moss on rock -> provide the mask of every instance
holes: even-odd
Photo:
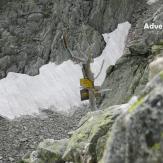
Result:
[[[160,150],[161,146],[160,143],[157,143],[153,145],[152,148],[152,149],[158,151],[156,150]]]
[[[129,113],[133,112],[136,108],[142,104],[144,100],[144,97],[142,97],[138,99],[128,110]]]
[[[161,80],[163,80],[163,72],[162,70],[159,74]]]
[[[105,137],[108,132],[111,128],[116,116],[111,113],[109,109],[107,109],[103,111],[99,111],[92,114],[89,113],[86,117],[85,117],[80,121],[83,122],[83,121],[86,123],[80,123],[83,124],[80,128],[75,131],[69,142],[65,153],[63,158],[67,161],[74,161],[79,163],[88,162],[90,163],[97,162],[97,158],[99,160],[102,155],[105,148],[104,146],[105,146],[106,137]],[[101,150],[100,153],[102,154],[97,153],[96,149],[97,144],[101,144],[102,141],[102,144],[100,150]],[[103,137],[104,139],[102,140],[101,138]],[[109,137],[109,133],[107,136]],[[87,121],[86,119],[87,116]],[[99,147],[98,150],[99,152]]]
[[[63,161],[62,158],[63,155],[67,145],[68,140],[67,139],[59,140],[47,139],[45,140],[39,144],[38,149],[37,147],[37,151],[32,152],[29,156],[24,157],[23,161],[25,162],[23,163],[54,163],[56,161]]]

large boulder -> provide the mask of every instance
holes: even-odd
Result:
[[[46,140],[39,145],[36,151],[35,151],[28,155],[23,158],[24,163],[59,163],[66,162],[83,163],[87,162],[88,163],[94,163],[99,162],[102,158],[103,154],[106,149],[106,144],[107,140],[110,136],[111,130],[116,118],[130,107],[131,103],[127,103],[129,104],[113,106],[103,110],[93,112],[89,112],[87,115],[82,118],[78,126],[78,129],[74,131],[69,133],[70,137],[69,139],[59,141],[51,140]]]
[[[24,155],[23,162],[26,163],[62,163],[64,162],[62,158],[63,155],[66,149],[66,148],[68,141],[67,139],[59,140],[47,139],[40,143],[37,149],[37,151],[32,152],[29,156],[28,153],[25,157]]]
[[[148,71],[149,73],[148,66],[148,56],[135,56],[128,55],[124,56],[117,62],[115,66],[111,66],[108,70],[107,72],[107,76],[102,86],[105,90],[105,88],[109,88],[111,89],[110,91],[105,93],[101,102],[101,106],[102,108],[106,108],[113,105],[125,103],[131,98],[133,94],[139,94],[140,92],[145,86],[148,81]]]
[[[116,118],[119,114],[119,112],[118,108],[114,108],[115,110],[117,109],[117,112],[112,112],[109,108],[104,111],[99,111],[91,113],[88,113],[87,116],[82,119],[79,125],[79,128],[75,131],[74,132],[68,143],[68,145],[64,154],[63,159],[70,162],[82,163],[86,162],[90,163],[97,162],[100,158],[101,160],[101,155],[103,152],[105,148],[105,144],[106,138],[105,140],[106,135],[108,138],[109,134],[108,131],[110,130],[113,123]],[[98,148],[97,144],[101,144]]]
[[[102,162],[117,163],[121,162],[126,163],[159,163],[163,162],[163,156],[162,158],[163,150],[163,119],[162,121],[163,113],[163,77],[162,72],[150,82],[142,93],[138,100],[128,109],[128,111],[119,117],[113,127],[113,129],[109,139],[108,140],[107,149],[105,152]]]

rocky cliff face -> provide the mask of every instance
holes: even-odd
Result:
[[[0,14],[0,79],[6,76],[8,72],[15,72],[26,73],[31,75],[35,75],[39,73],[39,68],[50,61],[60,63],[70,58],[63,44],[62,35],[67,34],[68,45],[75,55],[86,55],[91,52],[95,56],[99,55],[103,49],[105,44],[101,34],[105,32],[110,32],[115,29],[118,23],[131,20],[132,14],[137,8],[139,1],[129,0],[111,0],[107,1],[103,0],[81,0],[77,1],[73,0],[55,0],[32,0],[26,1],[22,0],[16,1],[9,0],[7,1],[1,1]]]
[[[102,35],[102,33],[113,31],[120,22],[127,21],[131,22],[132,26],[128,39],[128,41],[124,56],[119,59],[115,66],[111,66],[107,72],[107,77],[103,85],[104,88],[111,88],[111,91],[106,93],[100,101],[100,105],[103,110],[90,113],[82,119],[78,127],[79,128],[70,134],[70,138],[58,141],[52,140],[45,140],[39,145],[37,150],[24,157],[22,162],[33,163],[69,162],[80,163],[90,162],[89,163],[103,162],[116,163],[122,162],[129,163],[154,163],[163,162],[161,155],[163,153],[162,148],[163,144],[162,135],[162,110],[163,106],[162,73],[161,73],[147,85],[145,90],[141,92],[148,81],[149,71],[149,64],[156,58],[162,55],[163,43],[162,44],[163,35],[162,30],[144,30],[144,23],[150,23],[163,24],[163,5],[161,0],[151,6],[147,5],[145,0],[136,1],[132,0],[77,0],[54,0],[30,0],[26,1],[22,0],[16,1],[9,0],[0,2],[0,78],[5,77],[9,71],[31,74],[29,75],[35,75],[39,73],[39,68],[50,61],[60,63],[71,58],[63,44],[62,37],[64,33],[67,36],[68,44],[74,54],[82,56],[91,53],[95,56],[99,56],[105,45]],[[161,70],[155,64],[151,66],[150,76],[152,77]],[[139,95],[138,99],[133,104],[129,103],[122,105],[116,105],[126,103],[131,98],[133,94]]]
[[[137,21],[133,23],[128,39],[127,47],[124,53],[124,56],[119,59],[115,66],[111,66],[108,70],[106,79],[102,87],[110,87],[111,91],[104,95],[105,98],[102,104],[103,108],[113,105],[117,104],[126,103],[130,99],[133,94],[138,94],[145,86],[148,81],[149,68],[149,64],[159,53],[160,49],[162,49],[163,30],[159,29],[144,29],[145,23],[158,25],[163,24],[163,19],[162,21],[163,13],[163,7],[162,0],[156,3],[145,7],[147,9],[141,9],[133,16],[137,17]]]
[[[103,85],[104,88],[108,87],[112,88],[110,92],[105,94],[103,99],[101,99],[101,106],[102,110],[89,113],[83,118],[79,124],[78,129],[71,133],[69,139],[57,141],[51,140],[46,140],[39,145],[36,151],[31,154],[24,157],[23,161],[28,163],[55,162],[94,163],[120,163],[162,163],[163,143],[162,125],[163,107],[163,74],[162,70],[163,42],[162,44],[163,35],[162,30],[144,30],[144,24],[147,23],[163,24],[162,16],[163,12],[163,6],[162,1],[159,1],[151,6],[145,5],[133,15],[133,22],[124,56],[119,59],[115,66],[110,67],[107,72],[107,77]],[[138,96],[133,103],[134,96],[128,104],[111,106],[115,104],[127,103],[134,93]],[[100,32],[106,30],[106,27],[99,28],[98,24],[93,24],[94,28]],[[115,27],[113,21],[111,26],[107,23],[107,30],[111,30]],[[127,1],[123,2],[121,1],[124,5]],[[158,75],[154,77],[157,73]]]

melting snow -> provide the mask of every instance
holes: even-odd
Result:
[[[1,80],[0,81],[0,115],[1,115],[10,119],[23,115],[29,115],[38,114],[40,109],[48,109],[50,108],[56,110],[56,111],[69,112],[72,107],[79,106],[84,103],[80,101],[80,88],[79,81],[82,77],[82,73],[80,65],[74,64],[72,61],[68,60],[57,66],[55,63],[50,63],[41,67],[40,70],[40,74],[36,76],[29,76],[25,74],[12,73],[8,73],[7,77]],[[104,65],[101,73],[99,77],[95,82],[95,84],[101,85],[105,79],[106,73],[108,66],[115,63],[123,53],[124,48],[126,39],[130,28],[130,24],[126,22],[127,23],[119,24],[117,29],[113,33],[103,35],[106,42],[106,46],[101,56],[97,57],[91,67],[95,75],[96,76],[100,70],[101,64],[104,59]]]

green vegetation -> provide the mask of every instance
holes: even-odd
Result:
[[[69,142],[65,153],[64,154],[63,158],[68,161],[72,161],[74,156],[74,154],[76,158],[79,163],[83,161],[83,151],[86,155],[87,152],[89,156],[88,157],[93,161],[97,161],[96,159],[100,160],[104,151],[106,142],[106,137],[110,137],[107,134],[111,127],[113,123],[113,119],[114,119],[110,111],[111,110],[105,110],[107,111],[100,112],[97,114],[90,114],[88,117],[86,121],[88,123],[84,123],[80,128],[75,131]],[[96,146],[98,143],[98,148],[97,150]],[[97,152],[98,150],[98,154]],[[100,150],[100,154],[99,152]]]
[[[159,74],[160,77],[163,81],[163,72],[162,70]]]
[[[163,132],[161,132],[161,138],[163,138]]]
[[[154,150],[160,150],[161,146],[160,147],[160,143],[157,143],[153,145],[152,148]]]

